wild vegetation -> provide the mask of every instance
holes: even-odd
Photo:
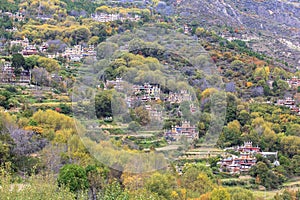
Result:
[[[277,58],[256,52],[244,40],[236,39],[229,41],[216,32],[200,23],[192,22],[186,26],[171,9],[169,2],[152,1],[147,4],[122,2],[51,0],[47,1],[16,1],[4,0],[0,6],[0,53],[0,193],[0,199],[126,199],[159,200],[163,199],[242,200],[266,199],[264,195],[273,200],[300,199],[299,179],[300,173],[300,120],[299,113],[286,106],[277,105],[277,100],[292,96],[294,108],[299,106],[299,87],[290,86],[287,80],[300,75],[299,71],[294,73],[279,65]],[[264,152],[276,152],[276,156],[266,157],[259,154],[253,155],[257,163],[246,172],[230,173],[220,166],[220,161],[229,156],[237,156],[241,153],[229,148],[239,146],[250,141]],[[190,141],[187,137],[169,138],[166,133],[173,133],[181,129],[184,122],[190,125],[196,133]],[[91,17],[94,13],[106,15],[105,22],[96,20]],[[123,17],[136,15],[141,17],[136,19],[111,18],[112,14]],[[146,87],[153,87],[153,92],[147,92]],[[27,71],[30,81],[24,80]]]

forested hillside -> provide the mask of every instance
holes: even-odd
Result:
[[[290,1],[196,1],[90,1],[51,0],[47,1],[2,0],[0,7],[0,199],[54,199],[157,200],[168,199],[189,200],[193,199],[210,200],[300,199],[300,78],[297,41],[298,22],[299,3]]]

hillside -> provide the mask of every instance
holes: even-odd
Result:
[[[297,68],[299,56],[299,5],[296,1],[212,0],[197,1],[187,0],[137,0],[2,0],[0,10],[0,199],[22,199],[143,200],[274,200],[300,199],[299,177],[300,173],[300,72]]]
[[[299,2],[293,1],[256,1],[252,0],[230,1],[222,0],[212,1],[208,0],[204,1],[196,1],[186,0],[177,5],[176,6],[176,14],[186,22],[191,22],[195,21],[205,27],[216,30],[227,38],[238,38],[247,41],[251,47],[255,50],[273,57],[287,63],[294,68],[298,67],[300,63],[299,56],[300,46],[299,42],[300,32],[300,7]],[[232,27],[231,31],[226,27]]]

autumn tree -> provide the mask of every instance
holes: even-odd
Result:
[[[200,27],[198,27],[195,32],[195,33],[198,37],[203,36],[205,36],[206,32],[206,30],[204,28]]]
[[[240,123],[236,120],[233,121],[227,124],[227,126],[225,126],[219,138],[218,145],[222,146],[220,147],[225,147],[230,146],[239,145],[242,143],[241,132],[241,127]]]
[[[118,182],[114,181],[113,183],[107,184],[103,191],[99,192],[97,196],[99,199],[108,200],[113,200],[111,199],[118,200],[129,200],[129,196],[127,192],[123,190],[121,186]]]
[[[39,67],[44,68],[50,73],[56,71],[58,71],[60,69],[60,65],[59,65],[58,61],[55,60],[50,58],[43,57],[39,57],[39,59],[37,61]]]
[[[211,200],[231,200],[230,193],[226,190],[228,189],[222,188],[215,188],[211,193]]]
[[[171,176],[167,174],[154,173],[153,175],[146,180],[145,187],[150,192],[158,194],[162,199],[171,199],[171,195],[172,189],[175,185],[175,179]]]
[[[300,138],[296,136],[287,136],[282,138],[280,143],[282,151],[285,155],[291,158],[294,156],[299,154],[300,152],[299,148],[300,144]]]
[[[143,126],[147,125],[148,123],[149,125],[150,119],[151,121],[149,113],[146,109],[145,110],[143,106],[141,106],[136,108],[135,107],[134,112],[135,114],[133,118],[134,119]]]
[[[199,163],[200,164],[194,164],[186,165],[183,170],[183,174],[181,178],[180,177],[182,185],[187,191],[188,196],[192,198],[195,198],[212,190],[215,186],[215,185],[212,180],[212,171],[204,165]]]

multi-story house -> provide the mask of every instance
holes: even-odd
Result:
[[[114,87],[116,90],[122,90],[124,86],[124,80],[123,82],[122,78],[117,77],[116,80],[108,80],[105,84],[105,86],[106,88],[110,86]]]
[[[17,77],[15,76],[13,67],[11,67],[10,63],[5,63],[4,66],[0,67],[0,82],[3,83],[28,83],[28,85],[31,81],[31,75],[30,71],[26,70],[21,71],[20,76]]]
[[[157,84],[152,84],[146,83],[143,85],[134,85],[133,88],[135,97],[136,96],[140,96],[142,101],[160,100],[160,95],[161,91],[159,85]]]
[[[239,152],[243,153],[244,154],[248,153],[252,155],[261,151],[260,148],[261,147],[256,146],[255,148],[252,144],[252,142],[244,142],[244,145],[240,146],[238,146],[236,150]]]
[[[297,77],[296,76],[292,77],[292,78],[287,80],[287,84],[288,83],[290,88],[296,88],[300,86],[300,79]]]
[[[191,113],[195,113],[197,111],[197,107],[193,104],[190,104],[190,111]]]
[[[139,15],[135,14],[136,15],[131,15],[127,14],[126,16],[121,16],[120,14],[116,14],[100,13],[94,13],[96,14],[92,14],[91,17],[93,19],[100,22],[107,22],[119,20],[122,21],[128,20],[133,21],[137,21],[141,19],[141,17]]]
[[[32,45],[29,45],[25,47],[22,51],[22,55],[25,56],[35,55],[39,54],[39,52],[36,46]]]
[[[296,106],[296,101],[290,97],[288,97],[284,99],[278,99],[277,103],[276,104],[276,105],[281,106],[285,106],[289,108],[290,108],[291,111],[296,113],[296,114],[300,115],[300,108]]]
[[[149,105],[145,105],[145,109],[149,112],[149,114],[151,121],[161,121],[163,118],[163,114],[162,110],[156,107]]]
[[[182,90],[178,93],[176,93],[170,92],[166,100],[167,102],[168,100],[171,104],[176,103],[180,103],[184,101],[192,101],[192,97],[188,91],[186,90]]]
[[[80,45],[74,45],[76,46],[69,47],[68,46],[62,54],[62,56],[67,58],[71,61],[78,62],[82,59],[86,57],[91,57],[95,58],[96,56],[96,52],[94,46],[90,45],[87,47],[83,47]]]
[[[186,137],[186,138],[191,140],[196,139],[199,137],[198,133],[195,126],[191,125],[189,121],[183,121],[181,125],[182,126],[175,125],[177,126],[172,126],[171,130],[169,130],[165,131],[165,136],[167,140],[176,141],[177,141],[182,137]]]
[[[13,13],[9,12],[4,12],[3,15],[5,15],[14,20],[15,21],[16,20],[20,21],[24,21],[25,18],[23,14],[20,12]]]
[[[10,44],[11,46],[18,45],[24,48],[28,46],[29,45],[29,41],[28,38],[24,38],[23,40],[14,40],[10,41]]]
[[[290,97],[288,97],[284,99],[280,99],[277,101],[277,105],[282,106],[284,106],[291,107],[295,105],[295,100]]]

